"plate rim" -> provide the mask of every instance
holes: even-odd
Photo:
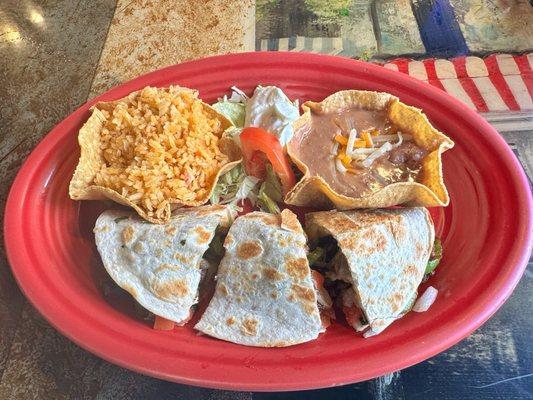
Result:
[[[185,70],[199,64],[203,67],[207,64],[231,64],[241,61],[253,61],[259,64],[280,64],[287,60],[304,63],[331,64],[353,68],[354,64],[371,72],[393,77],[409,86],[424,86],[427,92],[462,110],[466,119],[480,126],[479,130],[490,132],[492,139],[498,141],[498,154],[514,168],[510,170],[515,187],[522,212],[519,227],[526,233],[514,244],[514,258],[505,280],[501,282],[492,300],[486,304],[462,327],[460,333],[453,332],[447,340],[418,352],[416,357],[398,361],[394,364],[395,369],[403,369],[427,359],[449,348],[470,334],[490,318],[509,297],[518,283],[527,265],[533,244],[533,202],[528,179],[519,161],[499,133],[479,115],[461,102],[440,90],[406,75],[377,65],[336,56],[299,52],[249,52],[209,57],[178,64],[147,73],[117,86],[89,100],[61,121],[37,144],[21,167],[10,189],[5,208],[4,227],[4,239],[8,263],[17,282],[24,295],[46,320],[63,335],[90,352],[106,360],[131,370],[155,377],[185,384],[221,389],[266,391],[273,390],[297,390],[321,388],[341,385],[369,379],[391,371],[390,367],[381,367],[369,374],[359,373],[334,379],[313,379],[309,377],[292,382],[241,382],[238,377],[230,381],[213,378],[209,380],[173,375],[142,366],[132,365],[118,357],[101,351],[98,345],[81,340],[69,330],[67,326],[57,324],[53,313],[36,300],[36,296],[26,284],[23,261],[17,250],[20,245],[15,236],[9,233],[17,231],[17,206],[27,189],[34,163],[45,149],[60,137],[63,130],[84,113],[96,102],[113,98],[115,94],[129,88],[139,86],[141,82],[154,80],[178,68]]]

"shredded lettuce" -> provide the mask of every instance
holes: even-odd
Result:
[[[241,163],[221,176],[213,191],[210,200],[212,204],[225,204],[230,206],[234,214],[242,210],[238,205],[239,202],[247,198],[251,200],[253,205],[255,202],[255,195],[253,191],[260,179],[246,175]]]
[[[225,95],[224,98],[213,104],[213,108],[222,114],[232,122],[237,128],[241,128],[244,126],[245,114],[245,103],[232,102],[228,100]]]
[[[276,214],[280,213],[280,209],[276,202],[271,199],[265,192],[265,183],[264,181],[262,185],[261,185],[257,199],[258,204],[261,211],[269,213]]]
[[[213,104],[213,107],[227,118],[234,124],[236,128],[242,129],[244,127],[246,106],[247,96],[239,89],[234,86],[232,88],[232,93],[229,99],[226,95],[222,98],[219,98],[217,103]],[[236,135],[240,134],[240,129],[239,131],[235,131]]]
[[[265,179],[261,185],[257,199],[259,207],[263,211],[276,214],[280,212],[277,202],[282,201],[282,193],[281,184],[270,163],[267,162],[265,166],[266,168],[266,175]]]
[[[425,270],[425,275],[427,275],[432,274],[439,264],[442,257],[442,246],[441,242],[439,238],[436,238],[435,240],[433,249],[431,255],[430,260],[429,260]]]
[[[241,200],[249,199],[253,206],[257,204],[262,211],[272,213],[281,213],[277,203],[282,201],[281,183],[273,170],[271,165],[267,162],[266,167],[266,177],[257,191],[257,187],[260,180],[257,178],[246,174],[241,163],[221,176],[212,193],[210,200],[212,204],[224,204],[229,206],[234,216],[243,209],[238,205]]]
[[[266,175],[264,183],[265,185],[265,193],[274,201],[279,203],[282,199],[282,192],[281,183],[279,179],[273,169],[272,165],[268,162],[265,163],[266,171]]]
[[[309,266],[313,266],[316,262],[322,259],[324,255],[324,251],[321,247],[317,247],[312,251],[310,251],[307,255]]]

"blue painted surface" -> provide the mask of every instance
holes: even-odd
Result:
[[[420,34],[428,55],[444,57],[452,57],[469,54],[469,50],[467,46],[453,9],[448,0],[429,0],[411,2],[413,13],[418,23]]]

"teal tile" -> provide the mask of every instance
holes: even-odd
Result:
[[[340,36],[349,43],[343,55],[348,56],[360,56],[363,54],[373,54],[378,53],[378,44],[375,36],[371,12],[371,1],[357,0],[352,2],[351,6],[348,8],[348,12],[343,17],[339,19],[340,29]]]
[[[380,54],[386,56],[408,54],[422,54],[426,52],[420,36],[417,22],[415,17],[412,12],[409,0],[379,0],[375,2],[374,15],[379,46]]]
[[[488,0],[450,0],[469,49],[473,52],[518,51],[533,49],[533,9],[526,0],[503,2]]]

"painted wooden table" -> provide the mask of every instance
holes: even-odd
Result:
[[[160,67],[208,55],[249,50],[311,50],[376,60],[406,55],[417,58],[448,57],[497,51],[511,52],[532,50],[533,46],[533,12],[527,1],[452,0],[389,0],[377,1],[341,0],[326,2],[315,0],[182,1],[102,0],[72,2],[66,0],[34,1],[3,0],[0,4],[0,175],[0,210],[2,214],[10,184],[29,152],[52,127],[89,98],[121,82]],[[533,398],[533,268],[532,263],[511,298],[489,322],[458,345],[427,361],[397,373],[366,382],[330,389],[279,394],[217,391],[174,384],[143,376],[110,364],[84,351],[59,334],[27,303],[14,281],[0,245],[0,399],[337,399],[522,399]],[[486,114],[518,155],[530,177],[533,171],[533,111],[520,107],[519,113],[504,100],[508,112]],[[524,85],[530,83],[531,75],[520,75]]]

